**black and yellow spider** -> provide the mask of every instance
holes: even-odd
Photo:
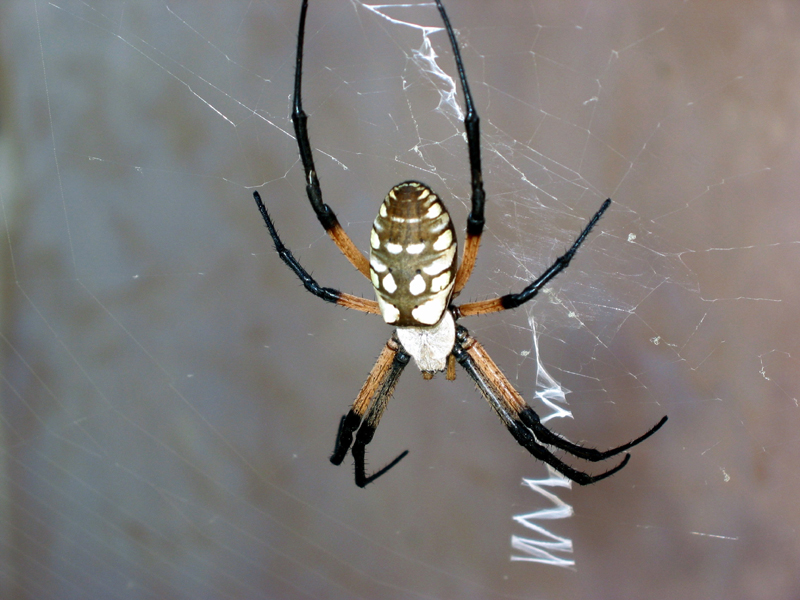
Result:
[[[469,331],[455,322],[460,318],[516,308],[536,296],[540,289],[568,266],[573,256],[610,204],[610,199],[604,202],[570,248],[524,290],[493,299],[456,306],[452,303],[469,279],[474,266],[485,221],[479,125],[454,32],[440,0],[436,0],[452,48],[467,110],[464,119],[469,152],[472,194],[465,247],[460,267],[457,262],[457,243],[454,226],[442,201],[428,186],[416,181],[406,181],[392,188],[381,205],[371,233],[369,260],[357,249],[322,196],[307,131],[307,116],[302,109],[301,88],[304,34],[308,0],[303,0],[299,26],[292,119],[306,178],[307,195],[319,221],[344,255],[374,285],[377,302],[318,285],[281,241],[259,195],[254,191],[255,200],[281,259],[297,274],[308,291],[326,301],[367,313],[380,314],[387,323],[396,327],[347,415],[342,417],[331,462],[340,465],[351,446],[355,464],[355,483],[362,488],[399,463],[407,451],[369,477],[365,473],[365,453],[402,371],[413,356],[425,379],[431,379],[436,372],[445,371],[447,380],[455,380],[455,361],[461,364],[518,443],[533,455],[581,486],[598,481],[620,471],[630,459],[629,453],[617,466],[593,476],[567,465],[547,448],[552,446],[578,458],[593,462],[605,460],[638,444],[656,432],[668,420],[666,416],[642,436],[613,449],[600,451],[573,443],[548,430]]]

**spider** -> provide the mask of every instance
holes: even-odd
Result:
[[[472,194],[463,257],[458,265],[456,232],[442,200],[428,186],[417,181],[406,181],[393,187],[385,197],[371,231],[369,260],[361,253],[339,223],[332,209],[323,202],[307,129],[307,116],[302,107],[301,89],[304,34],[308,0],[302,0],[296,56],[292,119],[306,178],[306,192],[318,220],[343,254],[374,286],[377,302],[318,285],[282,242],[257,190],[253,195],[279,256],[313,295],[340,306],[378,315],[395,328],[348,413],[341,418],[331,462],[339,466],[351,448],[355,464],[355,484],[363,488],[391,469],[408,453],[407,449],[386,466],[371,475],[366,474],[365,453],[402,372],[412,356],[425,379],[431,379],[436,372],[446,371],[446,380],[455,380],[455,362],[461,365],[511,434],[528,452],[574,482],[585,486],[603,479],[622,469],[630,459],[628,452],[616,466],[595,476],[578,470],[558,458],[548,447],[553,447],[581,460],[599,462],[619,454],[651,437],[667,420],[666,416],[644,434],[629,443],[604,451],[575,444],[548,429],[468,330],[456,322],[461,318],[516,308],[534,298],[541,289],[566,268],[585,239],[610,205],[610,198],[603,203],[568,250],[541,275],[519,293],[510,293],[493,299],[456,305],[451,303],[468,281],[475,263],[484,224],[485,195],[482,178],[479,118],[474,108],[456,38],[441,0],[435,1],[451,45],[464,98],[466,135],[468,144]]]

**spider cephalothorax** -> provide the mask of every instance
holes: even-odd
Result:
[[[468,144],[472,193],[463,258],[458,265],[456,232],[443,202],[427,185],[409,180],[392,188],[381,205],[371,233],[369,261],[355,246],[323,199],[314,164],[301,97],[303,45],[308,0],[302,0],[295,72],[293,122],[306,177],[308,198],[322,226],[347,258],[374,285],[377,302],[318,285],[281,241],[257,191],[253,195],[280,257],[299,277],[308,291],[327,301],[367,313],[380,314],[387,323],[396,327],[347,415],[342,417],[331,462],[340,464],[351,447],[356,466],[355,483],[362,488],[389,470],[406,455],[407,451],[369,477],[365,471],[365,452],[403,370],[412,356],[426,379],[443,370],[449,380],[455,379],[455,361],[463,367],[517,442],[533,455],[573,481],[585,486],[618,472],[629,460],[628,453],[616,466],[595,476],[574,469],[548,450],[549,445],[580,459],[596,462],[615,456],[647,439],[667,421],[666,416],[643,435],[626,444],[603,452],[572,443],[547,429],[474,337],[456,321],[460,318],[516,308],[534,297],[545,285],[568,266],[576,252],[610,204],[610,199],[603,203],[568,250],[521,292],[456,306],[451,303],[467,282],[474,266],[484,224],[484,193],[481,169],[479,119],[474,107],[454,32],[440,0],[435,0],[450,42],[464,96],[466,137]]]

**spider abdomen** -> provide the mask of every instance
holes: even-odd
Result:
[[[455,231],[447,209],[435,193],[423,184],[415,181],[408,181],[391,188],[381,206],[371,233],[370,273],[382,315],[386,323],[402,327],[425,327],[437,324],[446,310],[455,283],[457,246]]]

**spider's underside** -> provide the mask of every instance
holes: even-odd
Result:
[[[532,299],[544,286],[569,265],[571,259],[610,204],[610,199],[604,202],[569,249],[523,291],[488,300],[457,305],[451,303],[466,284],[474,266],[484,224],[484,192],[481,172],[479,117],[475,111],[454,32],[440,0],[435,0],[452,48],[465,102],[465,126],[469,152],[472,194],[463,258],[458,265],[456,232],[444,203],[428,186],[416,181],[406,181],[392,188],[382,204],[371,231],[369,260],[360,252],[342,228],[331,208],[324,203],[315,169],[301,97],[303,45],[308,0],[303,0],[299,28],[292,118],[307,181],[307,196],[322,226],[351,263],[374,284],[377,302],[318,285],[281,241],[257,191],[253,194],[280,257],[296,273],[308,291],[327,301],[367,313],[381,314],[386,322],[396,327],[348,413],[342,417],[331,462],[340,465],[351,446],[355,464],[355,483],[362,488],[389,470],[407,454],[406,450],[381,470],[367,477],[364,456],[401,373],[412,356],[426,379],[443,370],[448,380],[455,380],[455,362],[460,363],[517,442],[533,455],[581,486],[604,479],[622,469],[631,457],[627,454],[616,466],[595,476],[575,469],[555,456],[548,445],[580,459],[597,462],[617,455],[647,439],[667,421],[666,416],[643,435],[626,444],[603,452],[572,443],[547,429],[478,342],[457,322],[458,318],[512,309]]]

